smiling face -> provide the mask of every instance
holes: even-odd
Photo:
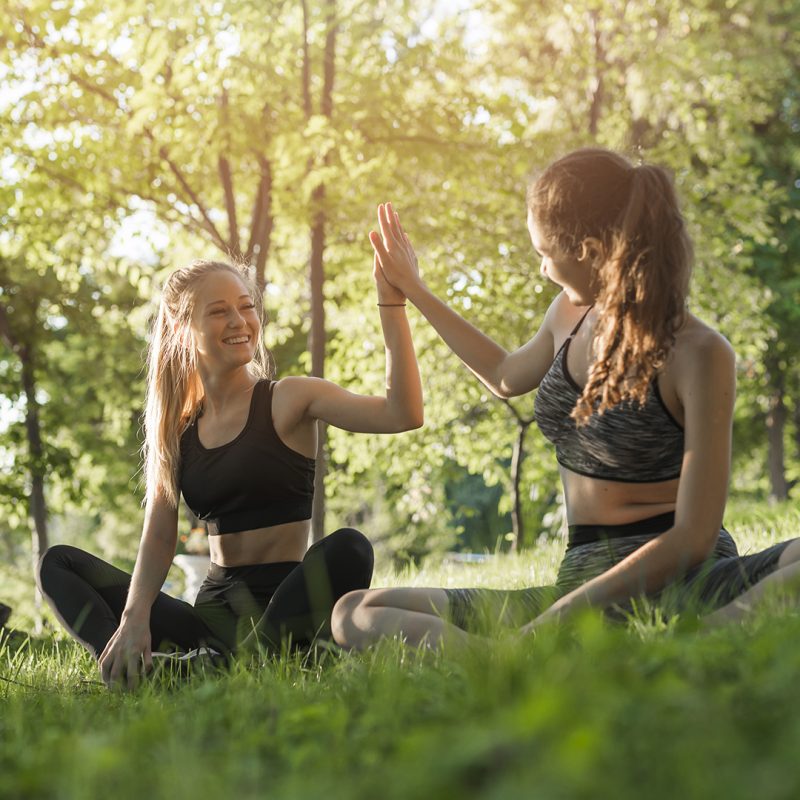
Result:
[[[527,218],[527,224],[533,247],[542,259],[540,269],[541,274],[557,285],[562,287],[572,303],[577,306],[592,305],[596,292],[592,284],[593,271],[591,249],[583,260],[562,250],[555,240],[547,237],[536,222],[533,212],[529,208]]]
[[[190,326],[199,366],[211,370],[227,371],[247,364],[253,359],[261,329],[259,317],[253,298],[240,278],[231,271],[219,270],[204,277],[195,291],[193,309]]]

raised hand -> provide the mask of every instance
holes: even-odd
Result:
[[[378,205],[378,219],[380,232],[370,231],[370,240],[375,252],[377,265],[390,286],[407,296],[421,283],[417,258],[411,243],[400,222],[398,215],[389,203]]]

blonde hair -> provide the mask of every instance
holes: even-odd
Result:
[[[175,508],[179,500],[180,437],[202,408],[204,389],[197,370],[196,353],[190,334],[190,324],[198,286],[203,279],[212,273],[228,271],[239,278],[252,296],[262,329],[264,325],[263,299],[250,268],[211,260],[195,260],[187,266],[174,271],[164,284],[148,347],[146,402],[144,421],[143,459],[147,498],[160,494]],[[254,356],[248,367],[255,378],[268,378],[273,376],[272,357],[263,342],[263,337],[259,335]]]
[[[587,383],[572,414],[578,424],[585,424],[593,413],[600,414],[626,400],[644,404],[650,383],[665,364],[684,318],[694,251],[678,202],[671,173],[656,165],[633,166],[627,159],[610,151],[592,148],[575,151],[553,163],[533,182],[528,191],[528,206],[543,235],[553,239],[562,251],[586,262],[593,271],[593,285],[597,286],[594,355]],[[600,244],[591,267],[587,259],[592,249],[589,239],[596,239]]]

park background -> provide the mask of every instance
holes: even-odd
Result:
[[[61,637],[33,596],[32,565],[47,543],[70,542],[131,566],[142,520],[139,456],[144,353],[158,286],[170,270],[196,257],[237,257],[253,264],[262,283],[278,374],[320,374],[356,391],[382,392],[383,358],[367,237],[378,202],[391,200],[400,211],[433,291],[509,349],[534,333],[556,289],[543,281],[525,229],[525,188],[535,170],[571,148],[597,143],[673,169],[697,250],[691,310],[726,334],[737,352],[738,384],[729,524],[744,551],[798,534],[800,463],[800,5],[796,0],[225,0],[182,3],[163,0],[0,0],[0,598],[14,606],[13,627],[38,633],[32,640],[0,636],[0,797],[95,798],[240,796],[319,797],[665,797],[798,797],[800,627],[792,613],[763,618],[752,626],[698,638],[691,620],[665,620],[647,610],[624,629],[610,629],[593,617],[523,642],[499,638],[483,652],[418,656],[390,642],[360,656],[282,659],[180,686],[155,681],[133,697],[106,693],[87,654]],[[314,533],[349,524],[365,530],[379,553],[377,584],[519,586],[552,580],[563,546],[563,514],[554,456],[532,424],[532,398],[498,401],[448,352],[414,309],[409,309],[424,382],[426,425],[397,437],[326,432]],[[494,553],[484,564],[455,564],[441,555],[453,551]]]

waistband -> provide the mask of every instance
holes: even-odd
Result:
[[[311,516],[311,499],[306,502],[288,502],[282,505],[272,504],[267,508],[261,509],[228,512],[215,517],[200,517],[206,522],[209,535],[217,535],[269,527],[280,524],[308,520]]]
[[[221,585],[236,582],[243,582],[248,585],[253,584],[278,585],[301,561],[286,561],[236,566],[223,566],[210,562],[205,582]]]
[[[567,549],[586,544],[606,539],[624,538],[630,536],[662,533],[674,525],[674,512],[667,512],[662,514],[622,525],[607,526],[590,524],[568,525],[568,540]]]

